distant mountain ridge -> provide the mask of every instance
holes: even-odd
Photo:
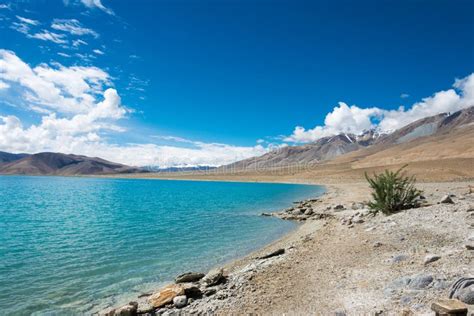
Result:
[[[6,163],[21,159],[30,155],[26,154],[16,154],[5,152],[0,151],[0,164],[2,163]]]
[[[445,113],[420,119],[405,126],[391,133],[383,134],[373,130],[366,131],[360,135],[344,133],[328,137],[322,138],[312,143],[298,146],[293,146],[283,147],[258,157],[251,158],[233,163],[229,165],[221,167],[223,169],[234,170],[287,167],[297,165],[306,165],[327,162],[350,153],[368,149],[373,151],[382,150],[419,139],[424,137],[437,136],[448,134],[455,130],[465,126],[474,125],[474,106],[449,114]]]
[[[283,147],[259,157],[251,158],[234,163],[227,166],[225,168],[245,169],[248,168],[268,168],[324,162],[349,152],[357,150],[374,144],[384,134],[380,134],[374,130],[369,130],[359,135],[344,133],[332,136],[324,137],[312,143],[299,146],[291,146]]]
[[[0,174],[46,175],[93,175],[112,174],[135,173],[146,172],[145,170],[108,161],[103,159],[77,155],[57,153],[46,152],[34,154],[13,154],[0,152]]]

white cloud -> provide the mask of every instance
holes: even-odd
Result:
[[[29,25],[25,23],[13,22],[10,28],[19,32],[23,34],[28,34],[29,30],[30,32],[30,27]]]
[[[52,66],[45,64],[41,64],[33,68],[21,60],[15,53],[5,50],[0,50],[0,79],[23,88],[23,94],[21,98],[28,103],[45,108],[45,107],[63,113],[83,113],[88,111],[94,107],[96,100],[96,96],[101,94],[103,85],[109,83],[109,75],[102,70],[96,67],[82,67],[78,66],[66,67],[56,63]]]
[[[63,34],[59,34],[52,32],[48,30],[43,30],[43,31],[33,34],[29,34],[28,37],[45,41],[49,41],[53,42],[57,44],[63,44],[67,43],[66,36]]]
[[[265,153],[268,150],[260,145],[252,146],[235,146],[224,144],[199,142],[171,136],[157,137],[169,141],[185,143],[185,147],[153,144],[123,144],[111,143],[104,135],[105,131],[109,135],[125,131],[123,127],[118,124],[130,111],[123,106],[118,92],[112,88],[103,88],[106,84],[110,85],[108,74],[95,67],[65,67],[59,64],[51,65],[41,64],[33,68],[24,62],[11,51],[0,50],[0,79],[10,85],[16,85],[25,92],[17,97],[23,101],[42,117],[40,123],[27,126],[16,116],[0,115],[0,150],[12,152],[23,152],[32,153],[46,151],[78,154],[101,157],[113,161],[136,166],[154,165],[164,167],[188,165],[221,165]]]
[[[39,25],[39,21],[23,17],[17,15],[16,17],[22,22],[27,24],[32,25],[34,26]]]
[[[110,9],[105,7],[101,2],[101,0],[81,0],[81,3],[85,5],[86,7],[91,8],[97,8],[103,11],[108,14],[113,15],[114,15],[114,12]]]
[[[400,98],[405,99],[410,97],[410,95],[406,93],[402,93],[400,96]]]
[[[70,55],[62,52],[61,52],[56,53],[60,56],[68,58],[72,57]]]
[[[324,125],[315,127],[311,129],[306,129],[300,126],[296,127],[291,135],[284,138],[285,141],[302,143],[315,141],[323,137],[341,133],[351,133],[358,134],[367,129],[373,128],[377,128],[383,131],[393,131],[419,119],[445,112],[453,112],[474,105],[474,73],[462,79],[456,79],[452,89],[440,91],[414,104],[408,109],[401,107],[396,110],[386,110],[375,107],[369,108],[362,108],[355,105],[349,106],[342,102],[326,115]]]
[[[71,34],[80,36],[83,35],[91,35],[95,37],[99,37],[98,33],[93,30],[89,28],[83,27],[81,23],[76,19],[54,19],[53,23],[51,24],[51,28],[61,31],[70,33]]]
[[[10,5],[8,4],[0,4],[0,9],[10,9]]]
[[[78,47],[81,45],[88,45],[88,43],[87,42],[80,39],[76,39],[78,40],[73,40],[72,45],[77,48]]]
[[[105,53],[102,51],[98,49],[94,49],[93,52],[96,54],[100,55],[104,55]]]

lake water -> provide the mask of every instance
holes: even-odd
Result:
[[[293,201],[320,195],[324,190],[319,186],[280,184],[182,181],[54,177],[0,176],[0,313],[7,315],[72,315],[100,310],[105,307],[129,301],[141,293],[158,287],[180,273],[188,271],[203,271],[248,253],[276,239],[295,227],[294,223],[257,215],[263,211],[275,210],[290,206]]]

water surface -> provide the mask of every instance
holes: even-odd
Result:
[[[0,176],[0,310],[7,315],[53,314],[62,315],[86,313],[127,301],[141,293],[172,279],[175,275],[189,270],[202,271],[248,253],[276,239],[295,227],[294,223],[277,219],[257,216],[261,212],[288,207],[292,201],[320,195],[324,189],[319,186],[280,184],[179,181],[153,180],[50,177]]]

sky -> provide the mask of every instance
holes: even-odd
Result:
[[[47,151],[88,155],[136,166],[160,166],[220,165],[262,154],[279,147],[306,143],[341,132],[357,134],[372,128],[385,132],[397,129],[419,118],[444,112],[451,112],[474,105],[474,1],[400,0],[365,1],[195,0],[119,1],[97,0],[48,0],[16,1],[0,0],[0,151],[33,153]]]

